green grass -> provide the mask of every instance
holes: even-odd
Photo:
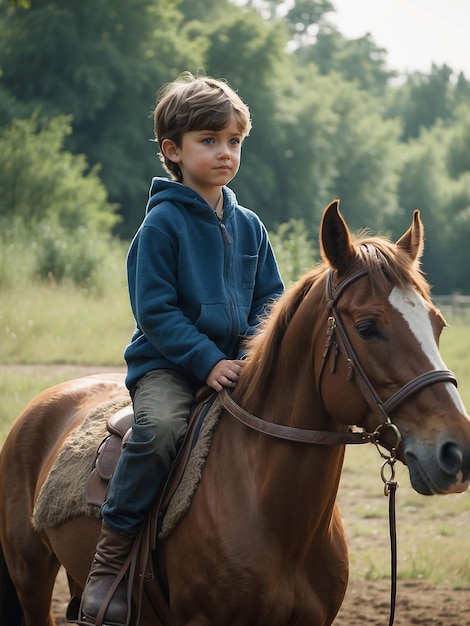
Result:
[[[16,285],[3,285],[0,306],[0,363],[4,366],[15,364],[31,364],[27,371],[0,366],[0,443],[4,438],[13,420],[37,393],[69,376],[59,368],[45,368],[40,365],[75,364],[118,367],[123,365],[122,354],[133,330],[133,320],[130,313],[123,270],[118,268],[115,275],[110,277],[106,289],[98,294],[65,285],[23,284],[20,277]],[[416,494],[410,486],[407,469],[401,465],[396,471],[400,486],[397,492],[398,568],[400,578],[423,579],[456,587],[470,587],[470,552],[468,548],[468,521],[470,517],[470,493],[429,498]],[[380,469],[382,460],[373,446],[351,446],[347,451],[338,500],[348,539],[352,577],[371,580],[390,577],[390,566],[388,527],[388,498],[384,497]],[[441,352],[447,366],[455,372],[460,383],[459,390],[466,406],[470,408],[470,385],[466,384],[470,377],[470,324],[467,316],[451,318],[441,338]]]
[[[3,295],[0,311],[0,362],[4,364],[15,363],[29,364],[72,363],[102,365],[122,364],[122,354],[125,346],[129,340],[134,327],[125,286],[120,286],[119,290],[100,296],[96,296],[68,285],[58,287],[54,285],[31,284],[26,291],[10,291]]]
[[[470,491],[460,494],[427,497],[416,493],[411,486],[407,468],[398,463],[396,469],[399,486],[396,493],[396,506],[398,549],[398,577],[404,579],[425,579],[432,583],[441,584],[456,588],[470,586],[470,554],[468,548],[468,521],[470,517]],[[352,446],[347,449],[338,498],[338,503],[348,539],[352,578],[372,580],[390,578],[390,547],[388,523],[388,498],[384,494],[380,470],[382,461],[373,445],[361,446]]]

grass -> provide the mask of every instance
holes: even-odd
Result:
[[[103,365],[122,364],[123,349],[129,340],[134,326],[124,285],[118,291],[96,296],[68,285],[64,286],[33,284],[25,291],[11,291],[2,297],[3,301],[0,310],[0,363],[42,364],[61,363]]]
[[[396,506],[398,549],[398,576],[402,579],[424,579],[436,584],[442,584],[453,588],[470,587],[470,556],[467,537],[470,512],[470,491],[460,494],[426,497],[416,493],[411,487],[407,468],[398,463],[396,469],[399,486],[396,495]],[[390,577],[390,548],[388,522],[388,498],[384,494],[380,470],[382,461],[373,445],[367,446],[352,446],[347,449],[338,498],[338,503],[347,535],[350,555],[351,578],[372,580]]]
[[[94,366],[123,366],[122,353],[133,330],[123,272],[119,270],[110,280],[105,291],[98,295],[66,285],[59,287],[53,284],[3,285],[0,306],[0,364],[37,364],[26,373],[4,367],[0,379],[0,443],[4,439],[13,419],[37,393],[67,377],[59,368],[42,368],[40,364],[88,364]],[[470,587],[470,552],[468,548],[468,521],[470,513],[470,493],[429,498],[416,494],[411,488],[406,467],[398,466],[396,474],[401,486],[397,492],[398,558],[399,576],[404,579],[423,579],[456,587]],[[351,566],[351,577],[370,580],[390,577],[390,566],[388,528],[388,499],[384,496],[380,470],[382,460],[373,446],[351,446],[347,451],[338,500],[348,538]],[[470,408],[470,386],[462,383],[470,379],[470,327],[468,316],[453,317],[441,340],[441,352],[448,367],[454,370],[460,382],[460,392],[466,406]]]

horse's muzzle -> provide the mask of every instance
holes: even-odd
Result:
[[[413,488],[420,494],[425,495],[456,493],[461,493],[468,488],[470,480],[470,448],[450,439],[444,439],[433,446],[428,446],[423,443],[409,442],[405,446],[405,455]]]

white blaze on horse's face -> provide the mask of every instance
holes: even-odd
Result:
[[[389,302],[403,317],[434,369],[438,370],[447,369],[443,361],[436,343],[430,318],[429,313],[424,300],[418,292],[410,289],[404,290],[394,286],[389,296]],[[454,385],[450,383],[446,383],[452,399],[457,408],[462,414],[466,415],[466,411],[462,401],[458,392]]]

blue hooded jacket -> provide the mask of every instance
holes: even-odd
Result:
[[[131,244],[127,258],[128,284],[131,306],[136,322],[136,329],[124,355],[128,367],[126,383],[131,392],[139,379],[150,370],[171,369],[184,375],[196,386],[203,384],[212,368],[220,360],[237,358],[240,354],[240,340],[253,333],[270,302],[282,292],[284,287],[266,229],[256,214],[238,204],[234,192],[223,186],[224,216],[222,223],[208,204],[197,192],[177,182],[157,177],[152,180],[145,217]]]

